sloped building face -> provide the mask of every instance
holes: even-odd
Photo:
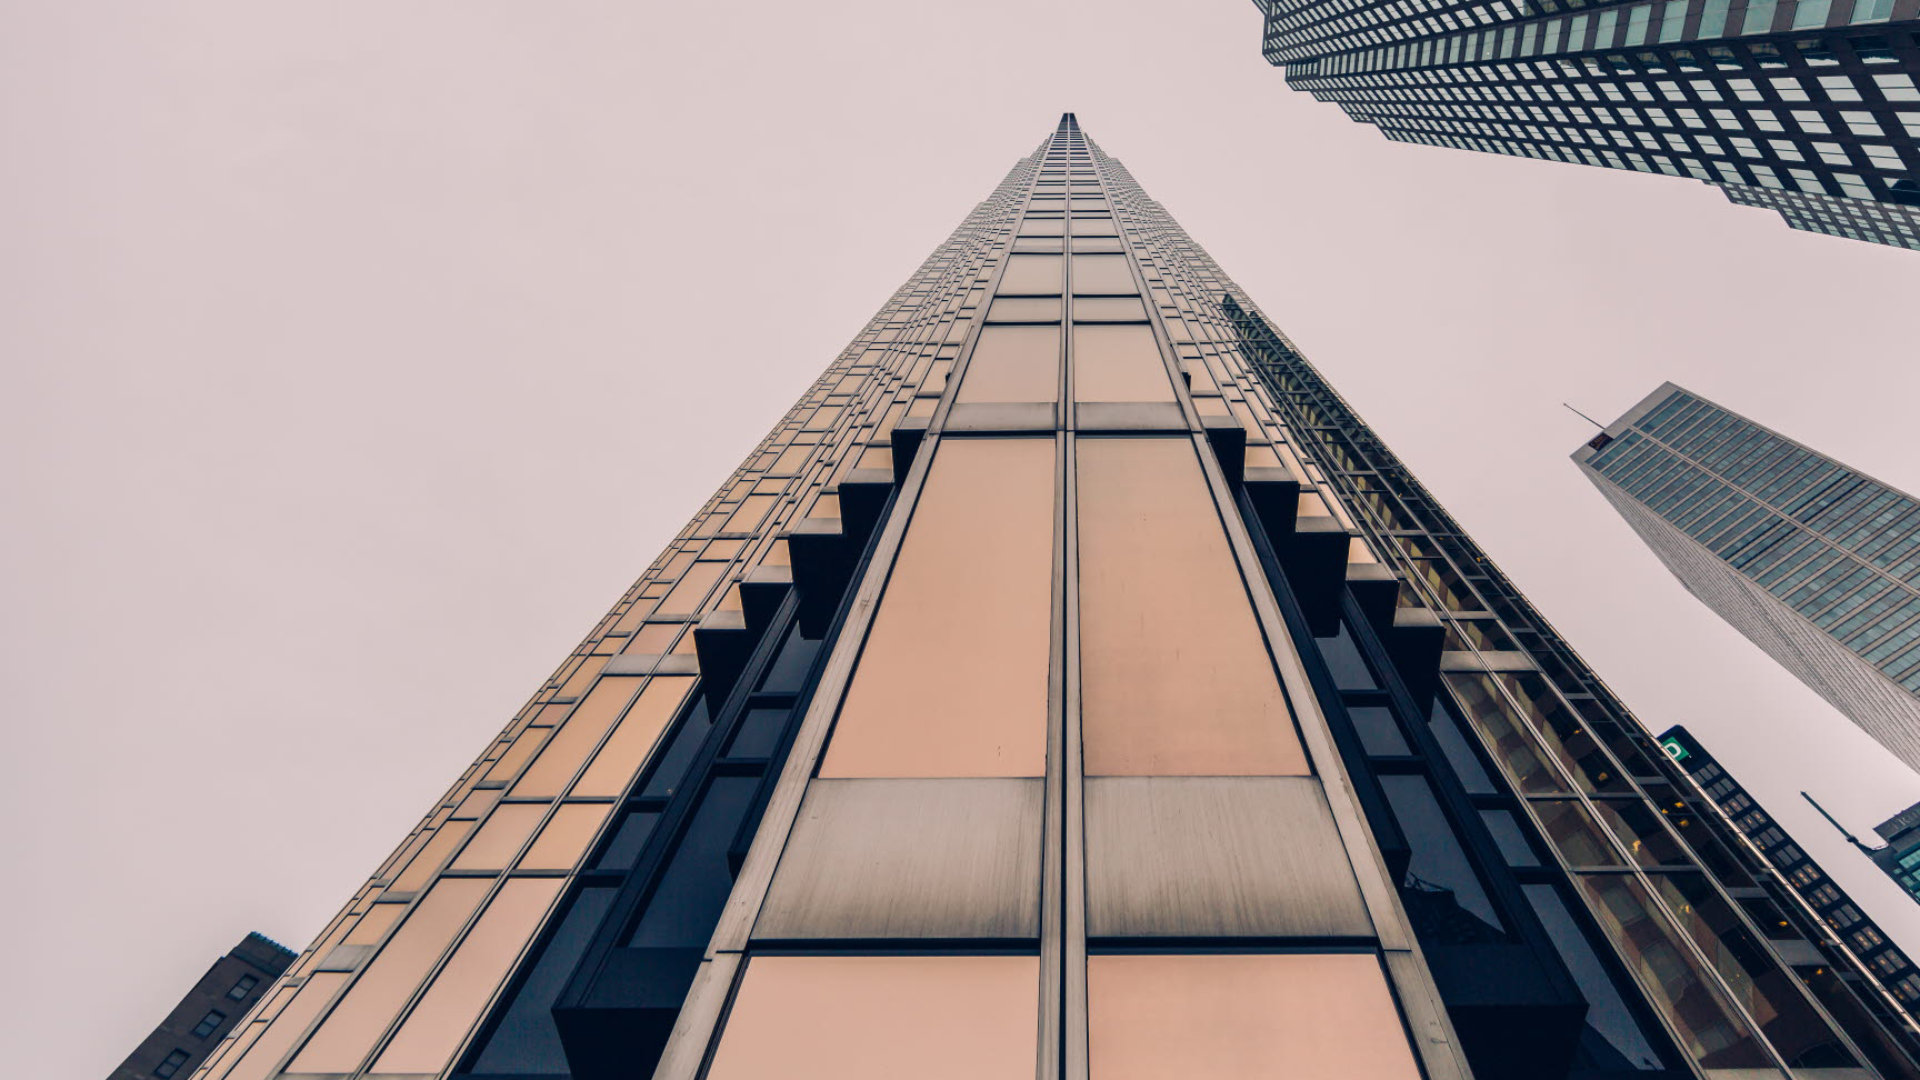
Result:
[[[1388,139],[1697,179],[1719,187],[1735,203],[1775,209],[1794,228],[1908,248],[1920,248],[1920,56],[1920,7],[1912,0],[1646,0],[1607,4],[1578,0],[1254,0],[1264,15],[1263,54],[1286,71],[1288,85],[1337,104],[1355,121],[1377,125]]]
[[[1572,456],[1580,469],[1687,589],[1901,760],[1920,771],[1920,505],[1911,497],[1673,384],[1664,384]]]
[[[1068,115],[931,256],[432,809],[198,1075],[225,1080],[292,1078],[1193,1077],[1496,1078],[1916,1076],[1843,982],[1797,969],[1762,930],[1769,898],[1718,827],[1690,810],[1667,759],[1229,279]]]

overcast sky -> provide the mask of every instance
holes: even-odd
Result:
[[[908,273],[1069,108],[1277,320],[1652,729],[1684,721],[1909,949],[1920,950],[1920,911],[1803,807],[1804,787],[1861,831],[1920,797],[1920,781],[1683,592],[1566,460],[1591,431],[1561,401],[1608,420],[1669,378],[1909,491],[1920,490],[1913,327],[1920,254],[1802,233],[1690,181],[1392,143],[1286,85],[1258,56],[1259,15],[1246,0],[990,0],[957,8],[885,0],[777,5],[419,0],[409,4],[9,0],[0,24],[0,667],[7,703],[1,903],[11,938],[0,995],[5,1071],[38,1080],[95,1080],[108,1072],[220,952],[254,928],[299,949]]]

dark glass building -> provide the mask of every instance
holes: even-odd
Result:
[[[1883,846],[1871,852],[1869,856],[1911,896],[1920,902],[1920,804],[1916,804],[1875,827],[1875,832],[1883,842]]]
[[[742,1078],[1556,1080],[1920,1077],[1900,1035],[1814,953],[1803,927],[1777,920],[1760,859],[1700,803],[1684,776],[1404,468],[1197,245],[1068,115],[928,258],[358,890],[201,1074],[214,1080]]]
[[[1673,384],[1667,382],[1572,455],[1576,464],[1687,589],[1906,764],[1920,771],[1920,501]]]
[[[259,1003],[273,983],[295,961],[295,953],[258,933],[249,933],[239,944],[217,960],[167,1016],[111,1074],[107,1080],[169,1080],[191,1076],[246,1012]]]
[[[1920,249],[1920,57],[1920,2],[1902,0],[1254,0],[1264,15],[1263,55],[1285,69],[1288,85],[1340,105],[1354,120],[1375,125],[1392,140],[1693,178],[1720,188],[1736,203],[1776,209],[1793,228]]]
[[[1920,1029],[1913,1016],[1920,1007],[1920,969],[1799,845],[1730,773],[1681,725],[1660,733],[1660,744],[1729,823],[1757,849],[1779,883],[1783,883],[1800,904],[1781,904],[1782,918],[1803,919],[1810,913],[1828,932],[1809,935],[1844,978],[1864,980],[1874,985],[1862,998],[1870,1005],[1887,1005],[1886,1025],[1902,1033],[1913,1050],[1920,1051]]]

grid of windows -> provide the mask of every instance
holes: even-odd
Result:
[[[1718,186],[1736,203],[1777,209],[1796,228],[1911,248],[1920,247],[1920,56],[1912,31],[1918,11],[1896,11],[1892,0],[1731,0],[1672,0],[1600,5],[1543,0],[1448,3],[1443,0],[1331,0],[1319,3],[1261,3],[1268,16],[1265,56],[1286,69],[1288,85],[1339,105],[1353,120],[1376,125],[1391,140],[1689,177]]]
[[[1920,764],[1920,501],[1676,387],[1663,387],[1601,438],[1575,455],[1582,469],[1690,589],[1897,755]]]

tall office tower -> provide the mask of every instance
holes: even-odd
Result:
[[[1337,1077],[1363,1080],[1920,1077],[1900,1042],[1828,968],[1795,967],[1797,932],[1773,928],[1772,899],[1722,825],[1663,816],[1684,778],[1198,247],[1068,116],[923,264],[364,885],[202,1075],[225,1080],[372,1076],[558,1080]]]
[[[1572,455],[1578,466],[1687,589],[1909,766],[1920,769],[1920,502],[1679,387],[1666,382]]]
[[[1871,858],[1911,896],[1920,901],[1920,804],[1915,804],[1876,826],[1875,832],[1883,842],[1882,847],[1870,853]]]
[[[1920,23],[1917,0],[1646,0],[1606,3],[1583,0],[1254,0],[1264,15],[1263,55],[1286,70],[1288,85],[1340,105],[1355,121],[1375,124],[1391,140],[1694,178],[1719,187],[1735,203],[1776,209],[1793,228],[1920,249],[1920,51],[1913,36]]]
[[[1916,1025],[1915,1012],[1920,1010],[1920,969],[1786,832],[1771,815],[1684,726],[1675,726],[1658,735],[1661,745],[1733,827],[1756,847],[1773,872],[1803,903],[1782,908],[1782,917],[1804,921],[1810,916],[1828,930],[1809,934],[1844,977],[1874,983],[1873,991],[1861,996],[1869,1006],[1886,1006],[1888,1027],[1901,1033],[1915,1049],[1920,1050],[1920,1025]]]
[[[191,1076],[241,1018],[263,998],[266,990],[295,961],[295,953],[258,933],[250,933],[216,961],[160,1023],[110,1075],[108,1080],[169,1080]]]

